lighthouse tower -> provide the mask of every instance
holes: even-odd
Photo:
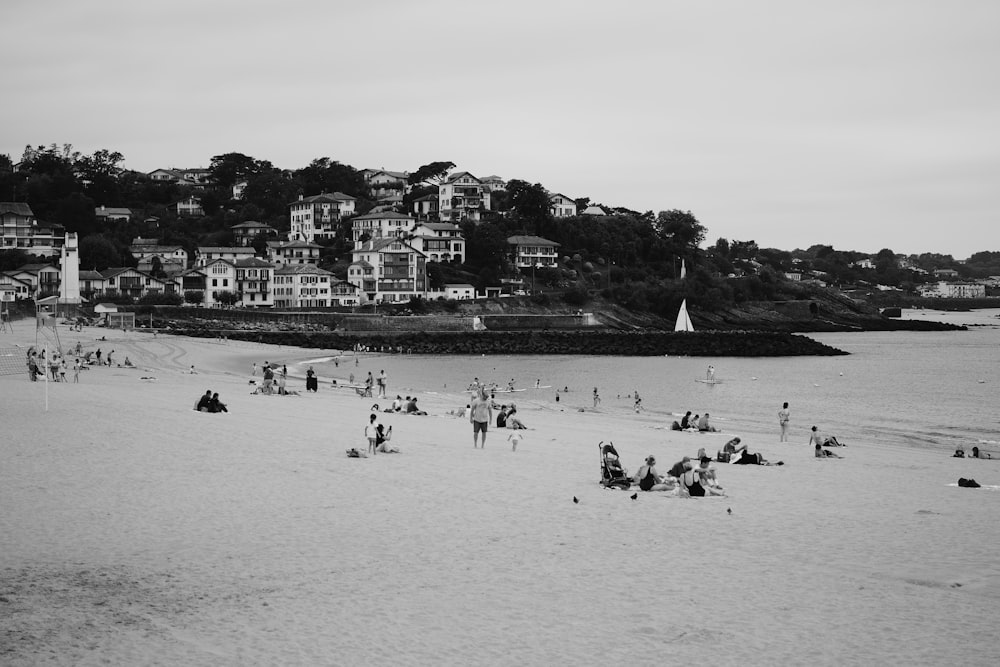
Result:
[[[60,293],[59,305],[66,304],[79,305],[81,301],[79,277],[79,260],[78,235],[74,232],[66,232],[65,242],[61,252]]]

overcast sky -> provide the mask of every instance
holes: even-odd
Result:
[[[550,191],[637,210],[689,209],[707,228],[707,244],[720,237],[790,250],[822,243],[843,250],[944,253],[962,259],[979,250],[1000,250],[1000,3],[995,0],[905,1],[561,1],[325,0],[174,0],[156,3],[133,0],[4,0],[0,6],[0,151],[18,162],[25,145],[70,143],[85,154],[104,148],[121,152],[131,170],[207,166],[213,155],[238,151],[292,170],[323,156],[357,167],[412,171],[429,161],[450,160],[461,170],[541,183]]]

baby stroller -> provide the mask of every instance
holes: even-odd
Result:
[[[620,463],[618,454],[613,444],[603,445],[603,440],[599,445],[601,460],[601,485],[607,488],[614,488],[627,489],[631,486],[632,480],[628,475],[627,470],[622,467]]]

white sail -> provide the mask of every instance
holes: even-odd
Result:
[[[680,331],[693,332],[694,330],[692,323],[687,311],[686,304],[686,299],[684,299],[680,307],[675,326],[675,332]]]

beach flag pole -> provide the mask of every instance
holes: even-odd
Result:
[[[45,367],[43,367],[43,374],[45,381],[45,412],[48,412],[49,406],[49,391],[48,393],[49,382],[50,356],[48,345],[45,345]]]

